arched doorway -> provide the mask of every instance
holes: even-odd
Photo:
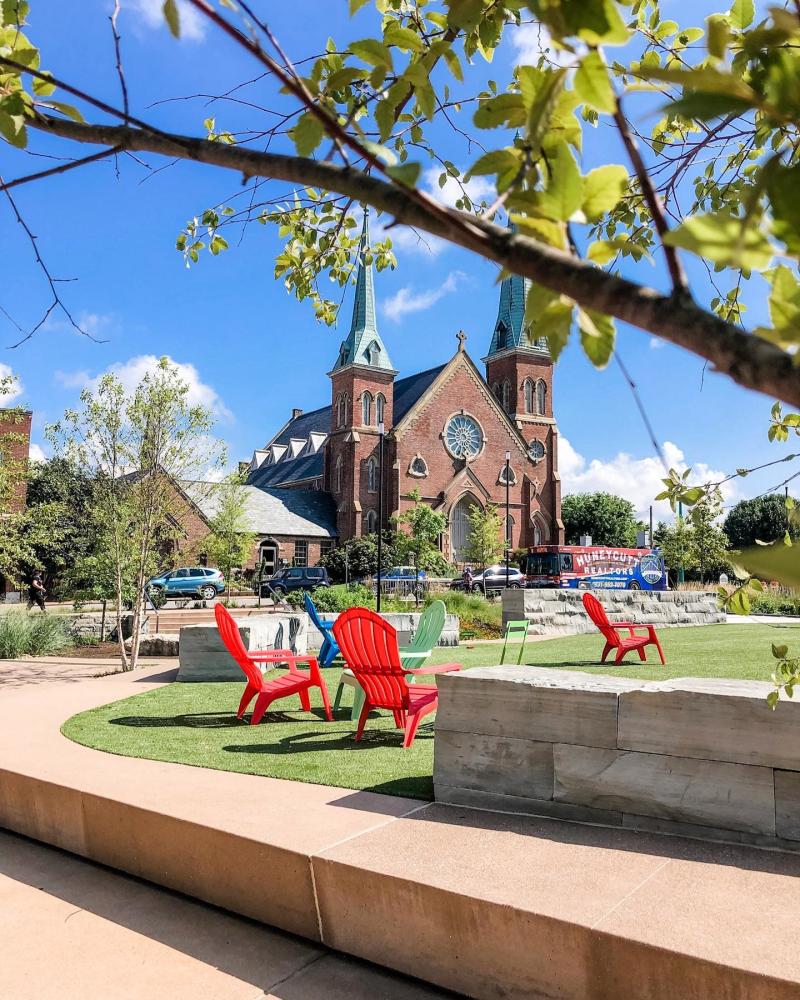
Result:
[[[450,520],[451,555],[454,562],[463,562],[467,560],[466,552],[469,545],[471,534],[471,529],[469,521],[469,515],[472,510],[479,505],[471,495],[465,493],[451,509]]]

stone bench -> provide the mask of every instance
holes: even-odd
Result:
[[[655,592],[628,590],[602,590],[594,593],[602,603],[611,621],[630,621],[666,626],[686,626],[725,623],[727,615],[718,608],[715,593],[698,591],[671,591]],[[582,602],[583,591],[575,589],[538,588],[503,591],[503,624],[511,620],[529,620],[531,634],[572,634],[597,630],[585,612]]]
[[[216,624],[195,624],[180,628],[178,681],[192,682],[199,681],[234,681],[243,679],[242,671],[224,646]],[[293,642],[295,651],[304,655],[308,649],[308,616],[304,613],[297,614],[249,616],[236,622],[246,649],[263,650],[278,648],[290,648],[290,635],[297,629]]]
[[[687,678],[655,683],[537,667],[497,666],[439,676],[439,705],[435,726],[435,798],[440,802],[758,845],[800,851],[800,704],[783,699],[773,713],[765,702],[772,685],[765,682]]]

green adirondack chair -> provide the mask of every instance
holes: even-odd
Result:
[[[509,642],[521,641],[517,664],[520,665],[527,637],[529,624],[528,620],[507,621],[504,637],[504,644],[501,659],[501,665],[505,660],[506,650]]]
[[[438,600],[431,603],[422,613],[412,644],[399,648],[401,665],[406,669],[415,669],[421,667],[438,643],[444,628],[446,616],[446,608],[444,602]],[[338,710],[345,686],[351,686],[353,690],[353,703],[351,713],[351,720],[358,720],[364,701],[364,692],[350,670],[343,670],[335,695],[334,702],[334,711]],[[414,682],[414,675],[409,674],[406,678],[409,684]]]

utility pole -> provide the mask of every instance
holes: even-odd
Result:
[[[508,589],[510,572],[509,565],[511,541],[509,500],[510,486],[510,461],[511,455],[510,451],[506,451],[505,456],[505,504],[506,508],[505,529],[505,565],[506,589]]]
[[[681,553],[681,561],[678,568],[678,584],[684,583],[685,578],[684,573],[683,558]],[[683,514],[683,506],[682,502],[679,502],[679,508],[678,515],[682,528],[684,527]]]
[[[378,426],[379,440],[378,499],[378,528],[377,551],[377,585],[376,608],[379,613],[381,609],[382,533],[383,527],[383,474],[384,452],[384,441],[385,425],[381,421]]]

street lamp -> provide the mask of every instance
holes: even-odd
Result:
[[[509,586],[509,577],[510,573],[509,566],[511,539],[510,523],[509,502],[510,480],[510,463],[511,455],[510,451],[506,451],[505,456],[505,479],[506,529],[505,533],[506,537],[505,554],[506,584],[507,589]]]
[[[378,486],[378,529],[377,552],[377,589],[376,608],[379,613],[381,609],[382,534],[383,518],[383,477],[384,443],[385,426],[382,420],[378,425],[379,441]]]

